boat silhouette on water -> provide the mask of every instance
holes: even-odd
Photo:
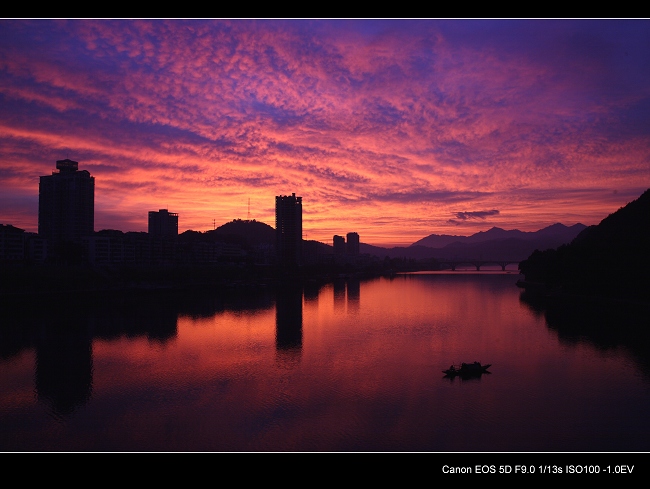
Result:
[[[462,363],[459,365],[451,365],[449,369],[443,370],[443,373],[450,377],[460,376],[461,377],[477,377],[485,373],[489,374],[488,369],[492,365],[490,364],[483,365],[479,362],[475,362],[471,363]]]

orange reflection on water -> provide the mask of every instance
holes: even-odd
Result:
[[[177,321],[178,336],[162,342],[149,340],[144,338],[112,340],[108,341],[96,340],[93,349],[96,373],[96,385],[103,385],[97,376],[101,371],[100,364],[104,360],[121,365],[123,372],[117,372],[112,367],[113,377],[122,387],[125,380],[134,385],[156,383],[163,384],[171,379],[175,382],[183,384],[213,376],[217,373],[225,370],[236,369],[238,365],[262,361],[273,352],[275,323],[274,310],[261,311],[263,312],[245,313],[225,312],[212,317],[195,319],[187,316],[180,316]]]
[[[3,429],[12,431],[8,448],[35,447],[75,450],[443,450],[533,450],[584,447],[593,427],[605,419],[620,419],[620,399],[638,401],[639,379],[630,375],[618,352],[602,353],[585,343],[558,341],[558,333],[548,327],[543,316],[520,303],[515,275],[452,272],[357,281],[349,277],[321,287],[292,284],[254,299],[235,293],[237,306],[225,306],[209,294],[193,304],[194,316],[187,315],[188,305],[159,312],[159,306],[115,315],[112,326],[92,340],[92,358],[88,360],[86,319],[78,321],[83,341],[71,342],[81,351],[72,366],[89,367],[90,388],[70,369],[56,369],[56,361],[69,357],[65,349],[50,351],[66,341],[42,343],[16,356],[1,369]],[[450,363],[477,361],[493,364],[492,373],[470,380],[444,378],[442,372]],[[34,402],[34,364],[42,359],[38,396],[52,404]],[[79,393],[64,405],[71,381],[77,381]],[[103,311],[89,312],[88,324],[100,324]],[[28,439],[19,423],[33,417]],[[51,413],[57,414],[54,426],[47,423]],[[141,328],[130,329],[122,326],[137,323]],[[163,322],[162,333],[157,333],[156,323]],[[49,365],[55,375],[44,372]]]

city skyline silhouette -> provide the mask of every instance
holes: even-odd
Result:
[[[27,19],[0,19],[0,449],[7,452],[432,452],[429,473],[440,476],[468,473],[517,475],[614,474],[623,481],[646,470],[635,455],[650,450],[650,353],[648,340],[650,245],[650,19]]]

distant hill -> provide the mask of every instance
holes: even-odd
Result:
[[[245,220],[237,219],[220,226],[216,229],[203,232],[188,230],[179,235],[179,242],[223,242],[237,244],[244,247],[257,246],[263,244],[275,244],[275,229],[267,224],[253,220]]]
[[[430,248],[441,248],[455,242],[462,242],[469,237],[464,236],[450,235],[442,235],[432,234],[415,242],[411,246],[424,246]]]
[[[410,246],[426,246],[432,248],[442,248],[454,243],[461,243],[465,244],[478,243],[495,240],[516,239],[532,241],[533,240],[544,240],[558,242],[558,244],[568,243],[587,227],[579,223],[569,227],[559,223],[557,223],[534,232],[525,232],[518,230],[505,230],[501,228],[494,227],[487,231],[476,233],[470,236],[439,235],[433,234],[419,240],[414,243]]]
[[[470,236],[438,235],[433,234],[414,243],[407,247],[382,248],[364,244],[359,245],[361,253],[367,253],[381,257],[421,259],[482,259],[487,260],[492,259],[499,260],[504,259],[516,261],[524,260],[535,250],[553,248],[569,242],[587,227],[581,223],[569,227],[558,223],[535,232],[524,232],[517,230],[506,230],[494,227],[487,231],[477,233]]]
[[[382,258],[388,257],[393,258],[424,259],[433,258],[438,250],[432,248],[421,246],[397,247],[387,248],[361,243],[360,244],[360,254],[368,254]]]
[[[586,228],[568,245],[562,246],[555,250],[537,251],[519,265],[528,282],[538,282],[567,291],[604,294],[612,296],[641,298],[648,301],[648,273],[650,273],[650,189],[648,189],[639,198],[605,218],[600,224]]]
[[[248,245],[254,246],[262,244],[274,244],[276,239],[276,233],[275,229],[267,224],[254,220],[245,220],[237,219],[220,226],[214,230],[205,232],[208,235],[227,239],[229,238],[238,237],[245,240]]]
[[[386,248],[360,243],[360,253],[381,257],[417,259],[460,259],[464,258],[477,259],[508,259],[517,261],[526,259],[535,249],[554,248],[575,238],[586,226],[579,224],[569,227],[558,223],[535,232],[524,232],[517,230],[505,230],[495,227],[487,231],[477,233],[471,236],[431,235],[405,247]],[[214,230],[203,232],[187,231],[178,236],[183,241],[217,241],[237,244],[244,247],[265,244],[274,245],[276,237],[274,228],[260,221],[236,219],[220,226]],[[318,243],[310,246],[315,246],[319,254],[329,254],[334,251],[329,244]],[[437,247],[427,246],[422,243],[438,244],[447,243],[446,245]]]
[[[476,233],[463,242],[452,243],[439,250],[437,257],[441,259],[461,259],[466,258],[522,261],[536,250],[544,250],[557,247],[570,242],[587,227],[581,223],[568,227],[559,223],[535,232],[524,232],[517,230],[508,231],[498,228],[493,228],[485,232]]]

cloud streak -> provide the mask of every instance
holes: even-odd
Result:
[[[456,217],[461,220],[474,219],[478,219],[485,220],[489,216],[498,215],[500,210],[496,210],[482,211],[478,211],[460,212],[456,213]]]
[[[145,230],[147,211],[164,207],[180,214],[179,227],[202,230],[245,214],[249,197],[254,218],[273,224],[274,196],[294,192],[301,195],[310,220],[303,224],[311,239],[331,241],[331,229],[358,230],[366,243],[407,244],[434,232],[472,232],[486,220],[501,227],[534,230],[556,222],[593,224],[626,203],[629,196],[650,186],[650,110],[649,21],[303,21],[101,20],[37,21],[3,20],[0,31],[0,127],[0,187],[7,196],[0,201],[0,222],[36,230],[37,216],[27,217],[24,202],[37,200],[38,176],[51,173],[56,159],[72,157],[96,177],[97,229]],[[458,212],[459,207],[501,211],[468,211]]]
[[[457,219],[449,219],[447,222],[450,224],[457,226],[461,225],[469,220],[476,220],[485,221],[487,217],[492,216],[499,215],[499,210],[493,209],[494,210],[482,211],[471,211],[457,212],[455,215]]]

